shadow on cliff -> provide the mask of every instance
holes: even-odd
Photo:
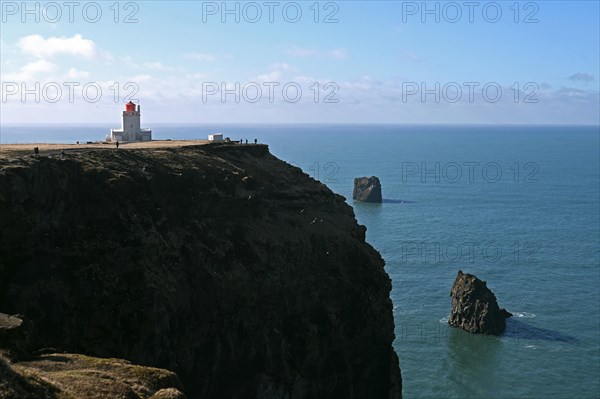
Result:
[[[508,338],[512,338],[516,340],[539,340],[554,341],[570,343],[576,343],[579,341],[574,337],[563,334],[557,331],[534,326],[511,317],[511,318],[506,319],[506,327],[503,336]]]

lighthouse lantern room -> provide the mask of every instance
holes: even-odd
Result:
[[[140,106],[133,103],[130,100],[125,106],[122,116],[122,129],[111,129],[110,135],[107,135],[107,141],[118,142],[128,142],[151,141],[151,129],[142,129],[140,121],[141,115],[140,110]]]

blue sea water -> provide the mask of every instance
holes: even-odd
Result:
[[[370,126],[313,125],[293,126],[162,125],[154,127],[155,138],[190,139],[205,138],[208,133],[221,132],[235,140],[241,138],[268,143],[273,154],[299,167],[343,196],[353,205],[359,222],[367,226],[367,239],[382,255],[393,284],[392,294],[396,331],[395,348],[401,361],[405,398],[599,398],[600,394],[600,147],[598,127]],[[446,326],[450,306],[449,289],[459,269],[485,279],[502,306],[514,314],[503,337],[475,336]],[[107,131],[105,126],[68,127],[62,126],[2,126],[0,142],[69,142],[101,139]],[[353,177],[373,175],[382,180],[384,204],[352,203]]]

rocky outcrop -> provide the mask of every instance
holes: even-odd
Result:
[[[381,203],[382,201],[381,185],[379,179],[374,176],[370,177],[365,177],[355,178],[354,182],[353,199],[357,201],[366,202],[377,203]]]
[[[29,331],[31,327],[30,323],[25,322],[19,315],[8,315],[0,312],[0,349],[9,350],[15,353],[26,353],[27,349],[29,345],[28,340],[30,333]]]
[[[451,290],[450,295],[452,299],[452,307],[450,316],[448,322],[451,326],[460,328],[468,332],[495,335],[501,335],[505,328],[505,319],[513,315],[507,311],[499,308],[496,298],[492,291],[487,287],[486,282],[479,279],[475,276],[471,274],[466,274],[459,270]]]
[[[0,312],[0,348],[7,346],[10,342],[10,344],[17,340],[21,340],[22,333],[23,327],[23,321],[20,317],[8,315]]]
[[[122,399],[185,399],[182,385],[175,373],[161,369],[137,366],[120,359],[103,359],[73,354],[55,353],[36,355],[28,352],[28,329],[31,325],[20,317],[0,313],[0,399],[56,399],[60,398],[87,399],[92,397]],[[53,350],[45,349],[39,352],[51,352]]]
[[[29,349],[50,347],[60,351],[100,357],[125,359],[139,365],[165,368],[178,374],[190,398],[270,398],[275,397],[400,398],[401,382],[397,356],[392,348],[394,329],[390,297],[391,284],[379,253],[365,242],[365,228],[357,224],[352,208],[342,198],[298,169],[271,156],[267,147],[215,144],[195,147],[137,150],[85,150],[54,156],[0,158],[0,312],[23,315],[33,321]]]

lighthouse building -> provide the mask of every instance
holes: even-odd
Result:
[[[110,133],[107,137],[107,141],[117,142],[116,141],[122,142],[151,141],[151,129],[142,129],[140,121],[141,115],[139,106],[130,101],[130,102],[126,104],[122,116],[122,129],[111,129]]]

